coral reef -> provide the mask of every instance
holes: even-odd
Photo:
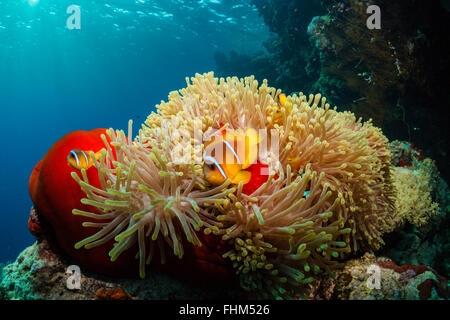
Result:
[[[93,300],[120,300],[127,299],[150,300],[164,300],[187,299],[199,300],[243,298],[240,288],[233,289],[196,287],[168,276],[156,269],[152,270],[152,277],[144,279],[131,279],[112,278],[96,275],[81,268],[80,288],[69,289],[67,285],[71,273],[67,273],[68,267],[76,262],[58,252],[53,242],[44,239],[25,249],[14,262],[2,268],[0,276],[0,300],[9,299],[26,299]]]
[[[429,266],[436,270],[441,274],[447,277],[450,275],[450,249],[449,240],[450,238],[448,213],[441,213],[435,217],[431,218],[427,225],[419,228],[411,224],[407,224],[401,229],[385,237],[386,247],[382,250],[381,254],[387,256],[401,264],[424,264]]]
[[[435,159],[443,177],[448,180],[450,173],[446,160],[448,149],[448,127],[444,118],[449,100],[445,83],[440,76],[449,72],[450,66],[448,59],[442,59],[450,54],[447,47],[443,45],[442,30],[450,30],[449,12],[442,7],[443,1],[420,1],[394,2],[387,0],[304,1],[290,0],[274,0],[270,1],[252,0],[254,4],[273,34],[265,44],[267,52],[245,57],[238,54],[216,60],[219,75],[230,75],[241,68],[240,60],[245,59],[246,70],[260,79],[267,78],[271,83],[287,92],[297,92],[298,87],[310,92],[321,92],[333,103],[353,112],[359,117],[371,118],[389,138],[413,141],[424,149],[425,153]],[[381,8],[382,20],[381,30],[371,30],[366,27],[367,7],[375,3]],[[433,132],[438,127],[443,131],[436,135],[425,133]]]
[[[412,165],[414,158],[420,161],[424,160],[423,151],[414,147],[412,143],[405,141],[394,140],[389,143],[389,145],[391,152],[391,162],[394,166],[399,167],[408,167]]]
[[[425,174],[422,170],[414,171],[405,168],[399,167],[395,169],[394,179],[397,192],[396,203],[396,209],[397,213],[395,217],[397,225],[399,225],[406,222],[406,221],[419,227],[426,224],[431,217],[439,213],[439,208],[438,203],[433,202],[431,198],[429,184],[429,176]]]
[[[320,61],[320,74],[313,88],[326,95],[334,103],[348,107],[358,116],[370,117],[390,137],[414,142],[424,148],[426,154],[430,155],[437,161],[444,176],[449,177],[448,168],[445,164],[445,154],[448,149],[448,142],[445,138],[448,127],[439,115],[446,111],[442,106],[449,103],[449,96],[444,93],[445,86],[438,75],[450,70],[450,64],[442,59],[442,55],[449,54],[442,51],[440,30],[450,29],[448,12],[439,7],[439,2],[410,1],[406,2],[349,0],[349,1],[330,1],[326,4],[327,14],[310,23],[317,26],[319,20],[321,28],[312,28],[311,39]],[[380,30],[369,30],[366,26],[367,15],[366,10],[371,3],[381,7],[382,23]],[[425,133],[434,131],[437,126],[443,131],[437,136]]]
[[[398,300],[402,299],[411,300],[439,300],[448,299],[450,293],[447,280],[439,275],[434,270],[422,265],[412,265],[398,266],[392,261],[382,257],[375,257],[374,255],[366,253],[361,259],[349,261],[342,270],[337,275],[335,281],[336,288],[334,292],[336,299],[348,300]],[[371,280],[372,276],[379,276],[379,286]],[[366,285],[372,282],[372,286]],[[374,272],[369,270],[379,270]]]
[[[445,180],[442,178],[440,173],[434,160],[423,155],[423,151],[417,148],[411,142],[395,140],[389,143],[389,148],[391,152],[391,162],[393,166],[407,168],[414,172],[414,174],[422,176],[422,184],[428,184],[428,187],[424,187],[423,190],[427,188],[434,202],[437,202],[442,211],[447,212],[450,210],[450,195],[448,186]]]
[[[405,188],[405,185],[398,184],[399,195],[396,202],[400,202],[399,222],[400,228],[385,237],[386,246],[381,253],[386,256],[401,264],[424,264],[433,268],[446,277],[450,276],[450,248],[449,241],[450,237],[449,224],[450,200],[450,190],[445,180],[441,177],[433,160],[423,157],[422,151],[417,149],[410,143],[403,141],[394,141],[389,144],[392,155],[392,163],[397,166],[395,171],[401,171],[408,177],[410,189]],[[409,206],[409,202],[404,197],[413,201],[416,206]],[[402,223],[400,217],[407,218]],[[435,208],[438,203],[439,211]],[[416,180],[416,176],[423,177]]]
[[[217,67],[216,74],[224,77],[233,75],[244,76],[253,73],[258,80],[267,79],[285,92],[297,92],[299,87],[308,92],[316,91],[312,87],[316,74],[312,75],[305,66],[305,61],[316,59],[313,55],[313,50],[306,32],[312,18],[326,13],[317,0],[305,2],[301,1],[274,1],[252,0],[271,32],[271,36],[263,43],[267,52],[262,51],[250,56],[233,51],[228,54],[217,52],[215,58]]]
[[[211,288],[207,289],[192,286],[168,276],[156,270],[152,270],[152,277],[144,279],[122,279],[103,277],[82,270],[80,281],[80,288],[69,289],[67,285],[70,275],[67,271],[71,261],[56,253],[52,244],[45,239],[27,248],[20,254],[15,262],[3,267],[0,271],[0,299],[29,299],[88,300],[169,300],[179,299],[202,300],[235,299],[251,299],[255,297],[237,288],[231,289]],[[433,270],[422,265],[411,265],[399,266],[388,259],[381,257],[377,258],[371,254],[365,254],[362,258],[347,261],[341,269],[337,270],[334,277],[318,276],[308,284],[309,290],[308,299],[320,300],[351,299],[386,299],[437,300],[448,299],[449,291],[447,280],[439,275]],[[368,279],[373,273],[367,271],[369,266],[380,266],[380,288],[369,289],[367,285]]]

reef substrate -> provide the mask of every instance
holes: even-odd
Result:
[[[14,262],[4,267],[0,274],[0,299],[16,299],[101,300],[176,300],[180,299],[201,300],[252,299],[253,297],[238,288],[233,290],[197,288],[172,278],[156,270],[153,271],[152,276],[145,279],[122,279],[103,277],[90,273],[82,272],[80,289],[68,289],[67,284],[70,274],[65,273],[71,262],[65,257],[54,252],[53,245],[46,240],[42,240],[25,249]],[[307,299],[322,300],[344,300],[379,299],[438,300],[447,299],[449,295],[447,280],[428,267],[421,265],[412,265],[398,266],[388,258],[365,254],[362,258],[347,261],[343,268],[337,272],[335,277],[331,278],[325,276],[319,278],[310,284],[310,293]],[[366,284],[371,274],[367,272],[368,267],[375,265],[379,267],[380,275],[382,280],[380,289],[369,289]]]
[[[81,271],[80,288],[69,289],[67,283],[71,281],[72,272],[67,273],[69,266],[76,263],[65,255],[60,254],[51,239],[43,239],[24,249],[14,262],[5,266],[0,274],[0,300],[33,300],[37,299],[54,300],[128,300],[132,299],[141,300],[182,300],[191,299],[195,300],[228,299],[242,299],[242,289],[233,290],[221,288],[209,288],[197,287],[169,276],[156,269],[152,271],[152,276],[145,279],[131,278],[112,278],[98,275],[87,271],[82,267]]]

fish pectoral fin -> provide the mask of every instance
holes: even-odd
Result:
[[[232,183],[234,184],[238,184],[241,182],[243,182],[245,184],[246,184],[250,181],[251,177],[251,173],[250,172],[245,170],[240,170],[237,175],[232,179]]]
[[[100,149],[100,150],[94,153],[94,156],[97,161],[99,161],[100,157],[100,156],[102,153],[103,149]]]

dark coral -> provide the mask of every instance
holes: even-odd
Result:
[[[439,283],[432,279],[427,279],[422,283],[418,285],[420,299],[422,300],[426,300],[430,298],[432,289],[435,288],[437,293],[438,293],[439,297],[443,298],[448,299],[448,292],[441,286],[441,282],[439,282]]]
[[[260,52],[251,56],[240,54],[232,51],[228,56],[218,52],[215,57],[217,68],[216,74],[220,76],[239,75],[243,68],[246,70],[245,75],[252,74],[259,80],[266,78],[271,83],[289,93],[300,89],[308,91],[314,81],[315,74],[311,76],[306,67],[306,61],[315,60],[307,32],[308,24],[314,16],[327,13],[321,6],[319,0],[307,1],[251,0],[257,9],[272,33],[271,37],[263,44],[268,53]]]
[[[358,115],[373,118],[375,124],[382,126],[384,132],[391,138],[413,141],[427,154],[437,160],[442,173],[448,178],[449,173],[445,158],[448,148],[446,119],[442,116],[450,100],[447,90],[448,84],[440,75],[446,74],[450,69],[449,60],[445,58],[450,52],[443,45],[442,31],[450,31],[449,13],[440,7],[439,1],[366,1],[350,0],[329,5],[324,28],[317,34],[311,34],[312,39],[323,36],[330,44],[324,48],[314,46],[321,60],[320,77],[315,86],[320,91],[325,93],[335,104],[347,106]],[[367,16],[366,9],[369,4],[376,4],[381,7],[382,19],[381,30],[370,30],[365,27]],[[437,127],[443,131],[438,135],[433,134]]]
[[[421,274],[426,271],[430,269],[424,265],[412,265],[410,264],[399,266],[393,261],[392,261],[386,260],[388,261],[379,261],[378,264],[381,267],[391,269],[398,273],[403,273],[409,271],[407,270],[412,270],[417,275]]]
[[[245,65],[246,73],[252,73],[260,80],[266,78],[273,84],[289,93],[298,91],[323,93],[331,103],[352,111],[358,116],[371,117],[376,125],[380,126],[390,139],[414,141],[419,149],[423,149],[424,155],[435,159],[443,176],[448,180],[450,171],[446,158],[449,147],[447,117],[442,116],[449,104],[448,83],[443,77],[450,72],[449,46],[444,46],[445,40],[442,36],[450,32],[450,14],[443,1],[433,0],[428,1],[354,0],[337,1],[327,0],[304,1],[296,0],[251,0],[274,35],[265,44],[268,53],[261,53],[254,56],[241,56],[237,52],[228,57],[223,54],[216,54],[218,74],[227,75],[235,73]],[[376,4],[381,8],[382,19],[381,30],[370,30],[366,27],[367,5]]]
[[[450,245],[448,239],[450,238],[448,213],[442,213],[434,218],[426,225],[419,228],[411,224],[407,224],[401,229],[385,237],[386,247],[380,253],[389,257],[402,264],[425,264],[432,267],[445,276],[449,277],[450,271]]]
[[[447,281],[447,279],[441,276],[434,270],[424,265],[413,265],[409,264],[400,266],[398,266],[395,262],[387,260],[388,261],[378,261],[378,265],[383,268],[390,269],[394,270],[397,273],[401,274],[400,278],[409,278],[404,282],[408,282],[410,278],[414,277],[423,273],[427,271],[431,271],[435,274],[437,281],[430,278],[425,280],[416,287],[419,291],[419,296],[421,300],[426,300],[430,298],[432,290],[434,287],[439,297],[443,299],[448,299],[449,295]]]
[[[95,295],[94,300],[129,300],[133,299],[130,296],[124,289],[120,288],[109,289],[104,287],[102,287],[97,290]]]

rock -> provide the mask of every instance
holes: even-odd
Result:
[[[80,289],[69,289],[73,275],[67,272],[70,262],[60,255],[55,253],[48,241],[44,239],[25,249],[14,262],[4,267],[0,276],[0,299],[51,299],[74,300],[107,299],[117,300],[130,299],[164,300],[179,299],[201,299],[238,298],[242,296],[242,291],[236,290],[208,289],[192,286],[170,277],[155,269],[146,279],[115,279],[96,275],[81,269]]]
[[[41,239],[23,251],[14,262],[4,267],[0,275],[0,299],[46,299],[77,300],[177,300],[184,299],[195,300],[242,299],[253,298],[238,288],[234,290],[219,288],[210,288],[194,287],[154,269],[146,279],[117,279],[96,275],[82,269],[80,273],[79,290],[75,285],[73,273],[67,270],[75,264],[59,253],[47,239]],[[309,299],[320,300],[383,300],[402,299],[415,300],[424,299],[436,300],[449,299],[449,289],[447,279],[439,275],[432,269],[423,265],[407,265],[399,266],[390,259],[367,253],[360,258],[349,260],[331,276],[324,274],[310,284]],[[379,274],[379,286],[372,280]]]

